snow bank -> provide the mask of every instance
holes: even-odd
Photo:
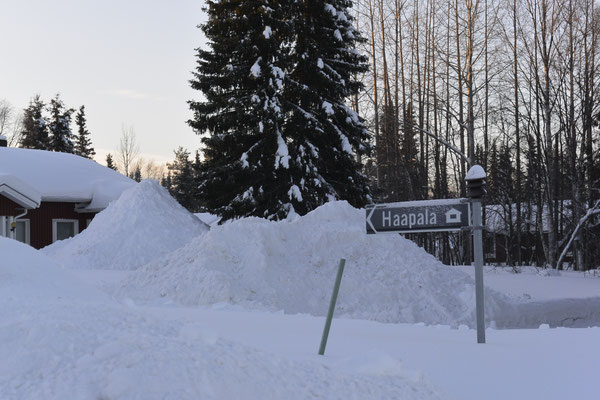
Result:
[[[14,309],[20,308],[27,304],[47,300],[62,302],[66,304],[76,299],[85,298],[89,302],[93,301],[98,302],[106,301],[109,297],[91,286],[83,284],[57,265],[55,261],[29,246],[8,238],[0,237],[0,295],[3,299],[1,310]]]
[[[133,308],[128,309],[94,289],[76,280],[70,273],[57,267],[52,260],[30,247],[13,240],[0,238],[0,340],[0,399],[67,399],[145,399],[260,399],[264,398],[293,399],[321,398],[336,399],[396,398],[429,400],[442,398],[434,387],[423,380],[414,380],[407,376],[379,374],[352,374],[332,368],[319,360],[295,360],[271,354],[221,338],[197,322],[190,323],[158,320],[145,316]]]
[[[131,270],[168,253],[186,244],[195,237],[208,231],[208,227],[176,202],[163,187],[153,180],[145,180],[123,193],[120,198],[95,217],[88,228],[75,237],[52,244],[42,250],[63,265],[72,268],[85,268]]]
[[[120,291],[121,295],[147,301],[173,301],[186,305],[205,305],[223,302],[295,313],[326,314],[339,260],[345,257],[347,261],[338,301],[337,315],[388,322],[423,322],[435,324],[472,324],[474,311],[474,286],[472,278],[461,271],[445,266],[412,242],[397,235],[366,235],[364,210],[355,209],[346,202],[331,202],[294,221],[273,222],[257,218],[248,218],[212,228],[207,234],[194,240],[187,245],[141,268],[130,276]],[[488,296],[489,307],[493,307],[499,300],[490,292]]]

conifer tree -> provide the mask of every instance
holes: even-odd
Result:
[[[20,147],[34,149],[48,150],[50,146],[47,123],[42,114],[45,106],[39,95],[35,95],[33,99],[31,99],[28,107],[24,110],[23,117],[23,128],[21,134]]]
[[[210,133],[201,139],[204,144],[204,159],[199,178],[200,199],[210,212],[220,215],[225,219],[242,216],[256,215],[271,218],[284,217],[291,208],[288,194],[290,158],[281,130],[283,118],[281,96],[284,74],[281,66],[283,47],[288,34],[284,14],[286,2],[273,0],[208,1],[208,21],[202,28],[208,40],[209,50],[198,49],[197,69],[191,82],[192,88],[202,91],[206,101],[190,101],[190,107],[194,113],[194,119],[188,122],[198,134]]]
[[[131,178],[137,182],[141,182],[142,178],[141,173],[141,167],[138,163],[135,167],[133,172]]]
[[[50,140],[50,149],[57,152],[74,153],[75,151],[75,147],[73,141],[73,136],[70,125],[71,121],[71,117],[74,110],[65,108],[64,104],[57,93],[54,99],[51,100],[49,109],[51,116],[50,118],[49,129],[51,135]]]
[[[106,167],[107,167],[116,171],[117,169],[112,156],[109,152],[106,157]]]
[[[274,219],[285,218],[292,210],[303,214],[332,199],[346,199],[356,206],[362,206],[368,199],[368,187],[353,154],[358,149],[366,153],[367,132],[358,116],[344,104],[344,99],[356,93],[360,86],[351,75],[366,69],[365,59],[350,49],[359,37],[347,12],[350,1],[335,1],[332,5],[321,1],[301,2],[270,0],[208,1],[208,21],[202,28],[209,42],[209,50],[198,49],[197,69],[191,82],[193,88],[202,91],[206,100],[189,102],[195,118],[189,122],[198,134],[209,133],[202,140],[205,145],[204,156],[199,178],[200,199],[210,212],[229,218],[253,215]]]
[[[355,206],[360,207],[370,200],[367,178],[360,172],[361,168],[354,154],[357,150],[366,155],[369,151],[368,133],[360,117],[344,101],[355,95],[362,88],[362,84],[354,79],[355,74],[368,70],[367,59],[354,50],[354,46],[363,40],[353,25],[353,18],[347,10],[353,6],[351,0],[332,0],[326,1],[312,0],[292,3],[294,12],[291,18],[294,33],[291,66],[287,75],[286,100],[291,103],[289,107],[290,116],[284,128],[286,135],[295,145],[290,157],[300,163],[301,176],[297,177],[303,204],[294,203],[297,210],[302,214],[324,203],[329,199],[345,199]]]
[[[78,132],[76,139],[75,148],[75,154],[84,157],[91,159],[96,154],[89,137],[90,133],[87,129],[86,123],[85,112],[85,107],[83,104],[79,109],[75,117],[75,121],[77,126]]]
[[[200,153],[197,149],[195,152],[195,156],[192,167],[193,180],[192,187],[192,195],[195,200],[197,211],[200,211],[206,209],[205,205],[202,200],[202,194],[199,188],[200,184],[200,179],[202,171],[202,162]]]
[[[418,199],[422,198],[419,188],[423,186],[423,181],[420,166],[418,160],[418,150],[415,139],[416,132],[414,128],[415,124],[413,112],[412,103],[408,103],[404,116],[402,126],[402,136],[400,140],[401,147],[400,150],[400,166],[399,164],[401,178],[400,185],[402,192],[399,197],[399,201],[404,201]]]
[[[167,176],[163,176],[160,183],[165,188],[171,193],[172,181],[170,172],[168,172]]]
[[[191,211],[197,211],[196,200],[194,196],[195,192],[195,183],[193,165],[192,161],[189,158],[189,152],[180,146],[175,152],[175,159],[173,163],[167,164],[169,172],[169,192],[182,206]]]

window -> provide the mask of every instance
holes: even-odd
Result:
[[[30,244],[30,219],[16,219],[15,235],[15,239],[23,243]]]
[[[70,219],[53,219],[53,242],[66,239],[75,236],[79,231],[78,220]]]

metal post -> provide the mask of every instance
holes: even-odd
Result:
[[[337,274],[333,292],[331,297],[330,304],[323,332],[318,355],[324,355],[325,350],[333,316],[342,277],[346,260],[342,258],[340,261]]]
[[[472,199],[473,209],[473,239],[474,253],[475,275],[476,305],[477,341],[479,343],[485,343],[484,300],[483,271],[483,255],[482,232],[482,212],[481,199]]]

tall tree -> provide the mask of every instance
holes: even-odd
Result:
[[[43,112],[45,105],[38,94],[31,99],[28,107],[24,110],[23,117],[23,121],[20,144],[20,147],[26,148],[46,150],[50,148],[50,139],[49,139],[47,123],[43,115]]]
[[[515,155],[516,163],[516,188],[515,192],[516,210],[516,223],[517,227],[516,236],[516,240],[519,245],[516,246],[516,261],[517,265],[521,265],[522,260],[521,249],[521,232],[522,214],[521,193],[522,185],[521,156],[521,141],[519,105],[519,86],[518,63],[518,53],[517,40],[518,36],[517,23],[517,1],[513,0],[512,6],[513,30],[512,44],[513,62],[512,70],[513,72],[514,117],[515,135],[516,151]]]
[[[8,136],[8,129],[10,125],[13,114],[13,106],[6,100],[2,99],[0,102],[0,136]]]
[[[137,143],[135,131],[132,126],[127,126],[123,124],[122,129],[122,134],[120,140],[118,152],[118,159],[122,168],[122,171],[126,176],[131,177],[133,172],[132,168],[139,154],[139,144]]]
[[[74,153],[75,149],[72,132],[70,127],[72,114],[75,110],[66,108],[58,94],[50,102],[49,108],[50,114],[50,121],[48,127],[51,135],[50,140],[50,149],[57,152]]]
[[[195,118],[189,122],[198,134],[209,134],[201,139],[205,145],[203,163],[200,175],[201,200],[211,212],[221,215],[224,219],[253,215],[276,219],[286,217],[292,210],[304,214],[332,198],[346,199],[356,205],[362,205],[367,201],[368,188],[353,153],[357,149],[366,150],[367,132],[357,114],[344,104],[344,99],[355,94],[361,86],[352,77],[353,73],[366,70],[363,58],[351,50],[350,46],[361,37],[352,25],[352,18],[347,12],[350,1],[314,1],[300,2],[268,0],[208,1],[208,21],[202,28],[209,42],[209,50],[198,49],[197,69],[191,82],[193,88],[202,91],[206,100],[189,102]]]
[[[354,79],[355,74],[368,71],[367,59],[354,50],[355,45],[364,41],[352,24],[353,18],[349,11],[353,1],[347,0],[333,0],[328,2],[320,1],[294,2],[292,21],[294,35],[291,67],[286,76],[285,100],[289,108],[289,118],[285,120],[284,133],[289,138],[291,159],[296,167],[289,187],[295,198],[293,204],[297,211],[303,214],[331,199],[345,199],[355,206],[363,206],[370,198],[370,189],[355,156],[355,152],[369,153],[368,132],[359,116],[345,104],[345,99],[352,97],[362,88],[362,84]]]
[[[189,123],[199,135],[209,134],[202,138],[204,161],[199,181],[202,199],[210,211],[227,219],[240,216],[256,215],[272,218],[284,217],[292,207],[285,188],[289,180],[290,156],[286,141],[282,134],[283,116],[281,96],[284,76],[284,47],[289,36],[287,18],[284,13],[289,10],[290,2],[253,0],[207,1],[208,21],[201,27],[208,40],[208,49],[198,48],[197,67],[191,84],[193,88],[202,92],[206,100],[188,102],[195,116]]]
[[[96,154],[91,141],[89,137],[90,133],[87,129],[86,123],[85,112],[85,107],[83,104],[79,109],[75,117],[75,121],[77,126],[78,131],[76,140],[75,151],[76,154],[90,159]]]

